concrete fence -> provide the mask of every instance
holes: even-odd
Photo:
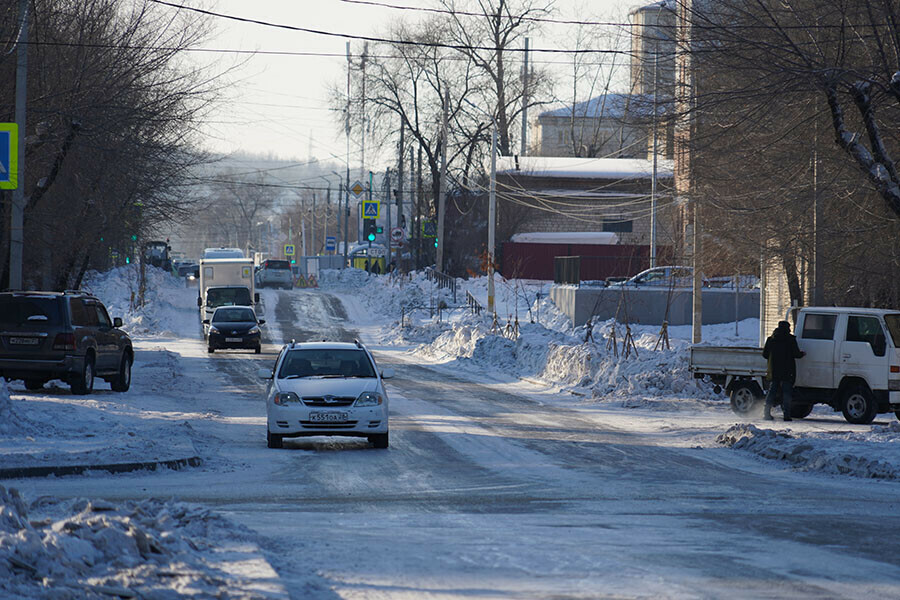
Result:
[[[583,325],[593,315],[596,321],[614,318],[621,322],[628,322],[660,326],[665,319],[671,325],[684,325],[692,323],[692,291],[688,289],[660,289],[614,286],[606,288],[568,285],[558,285],[551,288],[550,296],[558,308],[571,319],[575,326]],[[726,323],[748,318],[759,318],[760,290],[741,290],[737,297],[733,289],[704,288],[702,292],[702,324]]]

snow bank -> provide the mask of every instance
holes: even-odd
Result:
[[[114,504],[103,501],[69,500],[42,497],[29,504],[15,489],[7,490],[0,485],[0,589],[4,597],[68,599],[130,597],[167,599],[187,596],[225,598],[272,597],[259,590],[260,582],[229,572],[229,564],[239,560],[265,562],[258,556],[254,556],[253,533],[214,514],[210,509],[187,503],[152,499]]]
[[[16,408],[15,404],[11,398],[7,384],[4,378],[0,378],[0,435],[20,434],[24,431],[31,431],[33,428],[26,418],[20,415]]]
[[[123,317],[123,330],[131,334],[171,336],[176,332],[199,330],[196,302],[197,288],[187,288],[184,280],[155,267],[146,267],[145,274],[144,306],[134,306],[139,296],[139,265],[128,265],[103,272],[91,271],[86,276],[82,289],[95,295],[106,305],[111,317]]]
[[[847,432],[807,432],[777,431],[762,429],[750,424],[736,424],[715,439],[719,444],[756,454],[766,459],[783,461],[800,471],[813,471],[866,478],[888,479],[895,480],[900,479],[900,423],[895,422],[887,425],[872,425],[869,431]]]

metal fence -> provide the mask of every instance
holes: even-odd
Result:
[[[437,285],[438,288],[451,290],[453,298],[453,302],[457,303],[457,280],[453,277],[429,267],[425,269],[426,277]]]
[[[580,274],[581,256],[561,256],[554,258],[554,283],[559,284],[572,284],[577,285],[581,282]]]

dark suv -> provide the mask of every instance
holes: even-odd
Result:
[[[52,379],[61,379],[70,384],[73,394],[86,394],[92,391],[95,377],[100,377],[109,382],[114,391],[123,392],[129,390],[134,353],[131,340],[121,329],[121,318],[110,319],[105,307],[96,297],[80,292],[2,292],[0,296],[0,376],[10,379],[23,379],[27,389],[36,390]]]

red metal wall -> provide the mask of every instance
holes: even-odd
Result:
[[[609,277],[624,277],[633,275],[649,267],[649,247],[644,245],[550,244],[506,242],[502,244],[501,272],[504,277],[515,278],[554,280],[554,256],[581,256],[581,280],[585,281],[605,279]]]

